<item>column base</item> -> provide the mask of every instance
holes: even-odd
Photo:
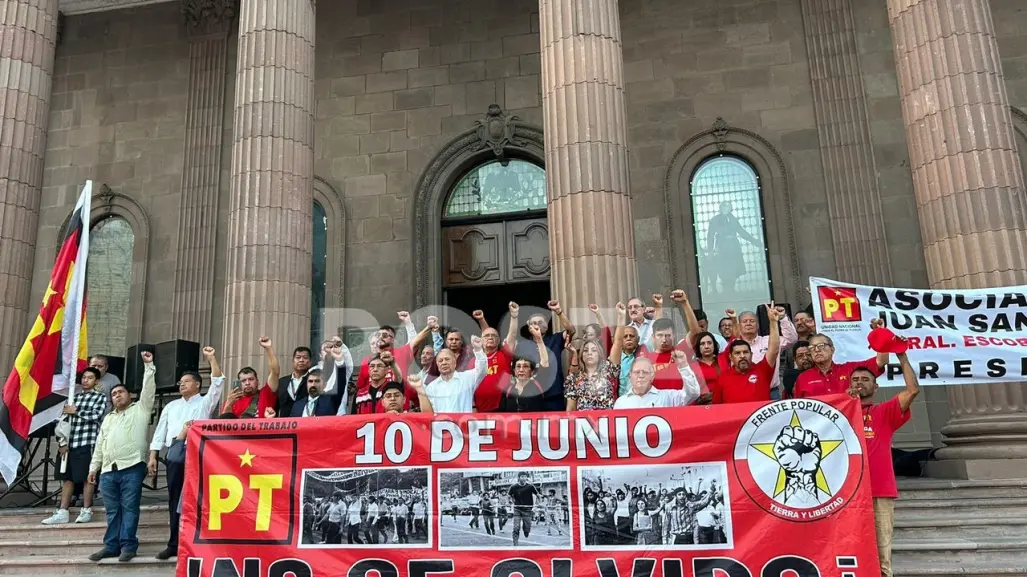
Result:
[[[1010,459],[961,459],[930,461],[925,464],[925,476],[930,478],[976,480],[1012,479],[1027,478],[1027,458],[1014,458]]]

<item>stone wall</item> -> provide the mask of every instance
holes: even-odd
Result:
[[[182,165],[188,70],[188,48],[177,2],[138,8],[66,17],[57,49],[49,123],[33,287],[33,303],[39,303],[53,266],[59,229],[73,207],[85,179],[107,184],[116,193],[126,195],[139,204],[149,219],[150,228],[148,270],[142,338],[150,342],[170,339],[170,319]]]
[[[362,0],[319,4],[316,62],[316,122],[315,173],[344,193],[347,215],[347,270],[346,305],[366,308],[384,322],[395,322],[395,311],[413,306],[413,283],[402,279],[412,276],[413,187],[429,161],[449,140],[475,125],[492,103],[530,123],[542,125],[537,4],[534,0],[487,0],[471,3],[454,0],[413,0],[399,3]]]
[[[1003,71],[1006,78],[1009,103],[1023,113],[1012,118],[1018,130],[1018,144],[1021,161],[1027,168],[1027,5],[1017,0],[991,0],[991,4]]]

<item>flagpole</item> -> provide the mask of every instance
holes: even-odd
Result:
[[[92,181],[87,179],[77,204],[83,220],[82,230],[69,289],[66,295],[66,304],[71,306],[65,309],[64,329],[71,328],[70,345],[63,347],[62,362],[62,375],[68,384],[68,394],[65,405],[73,405],[76,392],[76,379],[78,372],[78,360],[86,283],[86,270],[88,258],[92,187]],[[70,438],[61,462],[61,474],[66,473],[67,465],[70,452]],[[62,341],[66,341],[66,335],[62,335]]]

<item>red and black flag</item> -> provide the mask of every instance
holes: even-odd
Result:
[[[0,406],[0,474],[8,484],[13,483],[30,433],[60,418],[69,391],[73,391],[77,374],[87,366],[85,308],[86,266],[89,247],[89,220],[92,183],[88,180],[77,203],[55,262],[39,313],[16,359],[15,364],[2,390],[3,400]]]

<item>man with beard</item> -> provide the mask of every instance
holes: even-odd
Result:
[[[740,339],[749,344],[752,363],[758,363],[765,357],[769,357],[774,370],[774,375],[769,385],[770,389],[778,389],[780,382],[778,371],[780,361],[777,355],[782,348],[786,349],[798,341],[798,337],[795,326],[788,317],[784,307],[775,307],[776,317],[781,322],[771,320],[769,324],[777,326],[779,334],[779,347],[773,356],[769,354],[770,335],[758,335],[758,318],[755,312],[750,311],[742,312],[740,316],[734,318],[735,312],[730,309],[726,311],[733,321],[733,335],[729,342]],[[768,308],[768,321],[770,318],[770,312]]]
[[[199,395],[202,379],[198,373],[190,371],[184,372],[177,383],[181,397],[167,404],[161,412],[150,446],[148,465],[149,476],[156,477],[159,452],[167,447],[169,454],[177,443],[184,443],[179,437],[181,432],[195,420],[209,419],[220,400],[224,378],[213,348],[208,346],[201,350],[211,369],[211,382],[206,395]],[[166,463],[166,472],[169,503],[176,504],[180,499],[184,483],[184,462],[169,458]],[[165,560],[177,555],[179,528],[179,517],[176,507],[172,505],[169,509],[170,513],[170,535],[166,549],[156,555],[157,559]],[[185,448],[180,446],[175,448],[175,453]]]
[[[795,398],[801,398],[846,392],[849,388],[849,377],[856,368],[863,368],[877,376],[882,375],[889,359],[888,353],[879,353],[865,360],[838,364],[833,361],[834,347],[832,339],[826,335],[816,334],[808,342],[814,366],[801,373],[797,379],[793,393]],[[871,330],[882,327],[884,322],[876,318],[871,321]]]
[[[865,366],[855,367],[850,376],[849,394],[860,399],[863,412],[864,432],[866,440],[879,556],[882,577],[892,577],[891,554],[894,517],[894,501],[898,495],[891,450],[894,432],[911,419],[910,406],[920,391],[916,374],[904,352],[897,352],[906,388],[890,400],[880,403],[874,403],[873,398],[878,388],[877,379],[878,373]]]
[[[771,401],[771,384],[776,374],[775,368],[780,348],[781,338],[778,322],[782,316],[782,311],[770,303],[767,308],[770,331],[766,353],[758,362],[754,362],[754,355],[749,342],[742,339],[737,339],[731,342],[726,353],[729,366],[721,374],[716,384],[712,389],[714,404],[726,403],[765,402]]]
[[[121,384],[121,380],[117,375],[108,372],[109,365],[108,358],[104,355],[97,354],[91,357],[89,361],[89,366],[99,371],[101,376],[98,385],[97,389],[105,395],[106,400],[105,415],[112,410],[111,392],[114,386]]]
[[[809,342],[805,340],[800,340],[792,346],[791,352],[792,366],[786,369],[784,373],[782,382],[784,390],[784,398],[793,398],[795,385],[798,378],[801,373],[813,367],[812,355],[810,351]]]
[[[794,323],[798,338],[807,341],[816,334],[816,325],[813,316],[804,310],[794,313]]]
[[[254,418],[268,414],[268,408],[276,410],[277,400],[277,391],[279,384],[280,365],[277,357],[273,350],[271,340],[267,337],[261,337],[258,342],[264,350],[269,368],[269,375],[265,385],[261,388],[256,371],[251,367],[246,367],[239,371],[238,376],[240,387],[232,391],[229,396],[230,405],[228,410],[238,418]]]
[[[305,380],[307,388],[306,394],[302,401],[293,404],[289,417],[332,416],[336,415],[337,411],[332,394],[326,393],[322,370],[314,368],[305,374]],[[348,390],[343,395],[342,406],[346,405]]]

